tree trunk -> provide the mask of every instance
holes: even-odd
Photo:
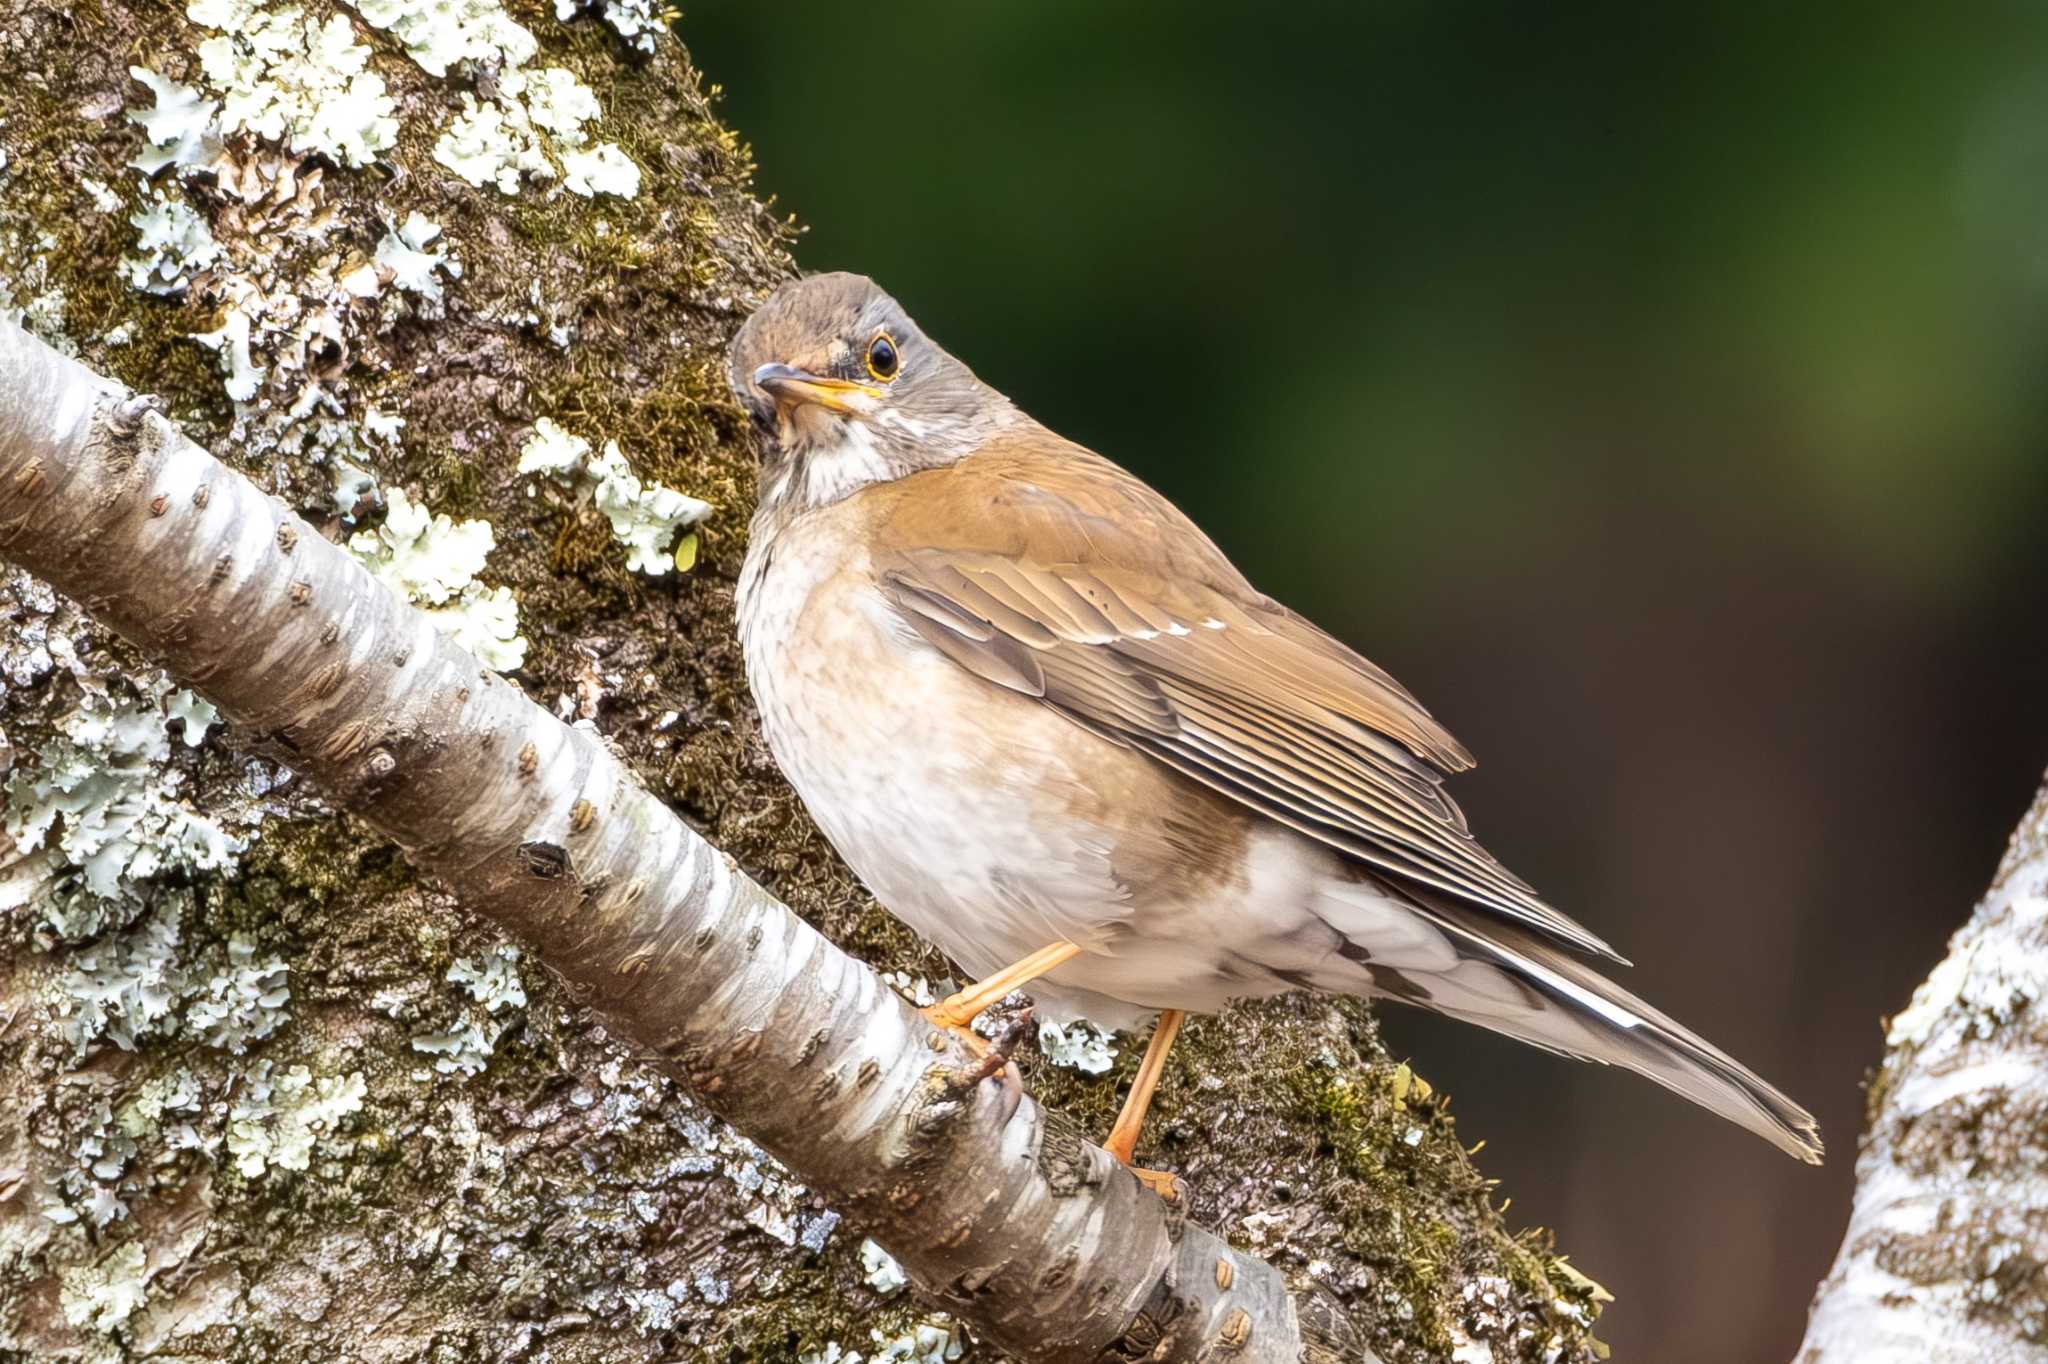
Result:
[[[315,523],[284,541],[277,518],[209,516],[196,479],[149,490],[136,534],[151,554],[99,562],[81,610],[22,575],[0,588],[0,759],[9,769],[0,953],[0,1344],[39,1358],[640,1358],[945,1357],[969,1335],[942,1314],[941,1230],[866,1195],[854,1153],[896,1129],[838,1129],[848,1164],[805,1185],[712,1115],[643,1044],[685,1062],[714,1101],[807,1036],[764,1029],[760,1053],[707,1058],[688,1049],[718,962],[742,998],[779,1008],[737,940],[662,954],[658,905],[688,901],[689,882],[595,886],[588,909],[560,897],[604,855],[635,865],[679,852],[651,807],[630,816],[625,769],[834,940],[879,966],[937,980],[948,968],[861,895],[772,772],[745,701],[729,611],[750,496],[751,456],[723,386],[722,347],[747,303],[788,273],[783,227],[749,197],[746,152],[711,116],[681,49],[631,0],[557,20],[552,4],[264,6],[237,0],[59,6],[0,0],[0,304],[56,347],[164,402],[172,420]],[[1197,1022],[1174,1061],[1157,1110],[1158,1159],[1190,1176],[1193,1218],[1330,1304],[1388,1360],[1591,1359],[1595,1291],[1531,1236],[1509,1235],[1437,1099],[1388,1061],[1363,1008],[1292,999]],[[587,738],[552,740],[506,682],[475,677],[504,742],[494,783],[448,790],[465,703],[421,681],[458,656],[423,633],[377,654],[345,603],[376,596],[316,536],[357,540],[370,567]],[[1031,1091],[1084,1131],[1102,1131],[1137,1057],[1123,1047],[1109,1075],[1029,1062]],[[564,761],[618,795],[549,809],[554,836],[478,842],[526,788],[565,789]],[[480,905],[527,904],[527,954],[422,881],[354,816],[379,822]],[[88,616],[124,621],[250,720],[222,735],[195,701]],[[284,720],[401,679],[385,732],[297,731]],[[913,1063],[904,1014],[879,997],[860,1038],[892,1075]],[[171,591],[174,531],[223,537],[196,589]],[[8,476],[16,510],[63,471],[19,463]],[[870,977],[844,974],[811,1003],[851,1014]],[[1141,1237],[1156,1208],[1127,1202],[1095,1236]],[[336,639],[266,624],[269,609],[337,622]],[[919,1293],[859,1237],[872,1228],[909,1259]],[[775,945],[806,941],[740,892]],[[1093,1320],[1061,1304],[1047,1313],[1046,1338]],[[819,1135],[785,1123],[760,1134],[781,1149]],[[0,534],[33,537],[35,513],[9,509]],[[86,533],[39,561],[91,559]],[[287,762],[322,773],[324,796],[289,778]]]
[[[2048,1354],[2048,1010],[2048,787],[2016,829],[1989,891],[1905,1011],[1890,1022],[1886,1055],[1869,1095],[1870,1126],[1859,1153],[1855,1202],[1838,1260],[1819,1290],[1797,1364],[2039,1364]]]

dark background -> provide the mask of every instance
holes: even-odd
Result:
[[[966,4],[778,2],[693,7],[679,28],[761,159],[761,188],[810,227],[801,262],[874,274],[943,342],[1042,420],[1142,473],[1210,530],[1254,580],[1397,672],[1484,761],[1454,789],[1493,850],[1637,962],[1630,985],[1752,1063],[1819,1114],[1836,1154],[1816,1173],[1630,1076],[1562,1062],[1459,1026],[1394,1012],[1392,1034],[1445,1089],[1521,1220],[1553,1225],[1574,1262],[1619,1294],[1602,1330],[1624,1361],[1784,1361],[1845,1221],[1863,1076],[1880,1054],[1880,1015],[1900,1008],[1979,894],[2048,757],[2048,661],[2041,644],[2048,505],[2048,24],[2039,8],[1648,6]]]

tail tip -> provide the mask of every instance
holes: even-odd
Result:
[[[1773,1130],[1766,1133],[1776,1145],[1803,1163],[1813,1167],[1823,1165],[1825,1156],[1825,1144],[1817,1121],[1810,1113],[1774,1094],[1783,1104],[1783,1108],[1769,1113]]]

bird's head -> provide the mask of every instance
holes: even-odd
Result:
[[[729,375],[734,391],[755,422],[763,460],[762,500],[794,510],[828,504],[866,486],[957,461],[1018,416],[1011,404],[921,331],[897,302],[864,276],[833,272],[791,282],[774,293],[740,329],[729,349]]]

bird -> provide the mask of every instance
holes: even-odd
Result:
[[[1185,1015],[1296,990],[1390,1000],[1451,1016],[1560,1054],[1631,1069],[1809,1163],[1823,1156],[1815,1118],[1748,1068],[1604,976],[1594,963],[1626,959],[1549,904],[1477,843],[1444,781],[1474,764],[1467,750],[1392,675],[1255,587],[1187,516],[1135,475],[1034,420],[926,334],[874,281],[853,273],[818,273],[782,284],[740,326],[728,348],[729,378],[760,452],[759,491],[736,593],[737,629],[762,732],[775,761],[825,836],[883,906],[949,956],[975,982],[924,1011],[934,1026],[965,1032],[978,1013],[1022,987],[1045,1016],[1135,1031],[1158,1016],[1144,1059],[1104,1147],[1163,1196],[1174,1197],[1173,1176],[1134,1165],[1143,1119]]]

